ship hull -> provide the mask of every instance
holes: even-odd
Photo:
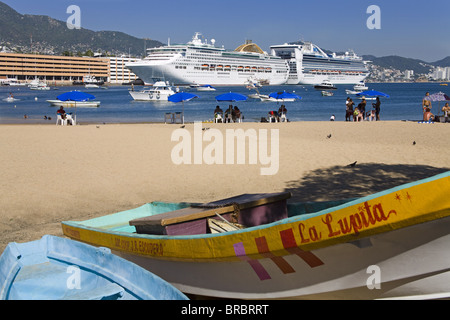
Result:
[[[274,71],[269,73],[251,72],[228,71],[208,70],[194,70],[194,66],[189,66],[185,69],[176,69],[176,66],[172,64],[159,65],[148,63],[143,63],[139,64],[135,63],[127,66],[131,71],[139,76],[145,83],[150,83],[157,79],[162,79],[174,85],[188,85],[195,84],[204,85],[206,84],[218,86],[234,86],[247,84],[250,78],[256,79],[257,81],[269,83],[269,85],[281,85],[286,83],[287,79],[287,72],[279,74]]]

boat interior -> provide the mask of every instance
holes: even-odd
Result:
[[[137,208],[85,221],[80,223],[84,226],[112,232],[120,232],[138,234],[175,236],[182,235],[195,235],[227,232],[264,225],[292,217],[313,213],[350,202],[355,199],[317,202],[287,203],[292,194],[288,192],[269,194],[247,194],[203,204],[195,203],[177,203],[155,202],[149,203]]]

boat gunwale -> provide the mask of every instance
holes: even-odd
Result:
[[[92,227],[85,225],[89,221],[95,221],[97,218],[82,222],[67,221],[62,223],[65,226],[109,235],[136,239],[173,242],[175,247],[180,244],[179,241],[187,242],[190,241],[206,241],[210,240],[216,243],[217,239],[232,239],[227,242],[234,243],[241,241],[246,241],[246,236],[254,238],[271,233],[269,232],[263,233],[262,231],[274,228],[275,233],[282,229],[280,227],[286,225],[291,225],[319,217],[324,217],[330,213],[360,204],[366,203],[372,200],[384,197],[384,196],[441,179],[450,177],[450,171],[435,176],[418,181],[409,183],[399,186],[364,197],[360,198],[335,206],[311,213],[306,213],[284,219],[271,223],[240,230],[217,234],[207,234],[174,236],[142,234],[107,230],[96,227]],[[357,240],[381,233],[404,228],[412,225],[442,218],[450,215],[450,209],[446,207],[436,211],[432,211],[416,215],[409,215],[399,219],[391,223],[385,223],[347,234],[342,234],[336,237],[331,237],[315,242],[297,244],[298,247],[305,251],[309,251],[327,247],[332,245],[345,243]],[[205,260],[235,260],[240,258],[230,253],[221,252],[217,257],[217,251],[210,248],[210,254],[201,253],[199,255],[203,254],[206,258],[195,256],[188,258],[189,254],[185,252],[181,256],[177,256],[172,253],[162,256],[157,256],[124,250],[123,251],[132,254],[140,255],[153,258],[166,259],[202,261]],[[271,252],[275,254],[279,254],[283,255],[284,248],[278,244],[273,244]],[[260,254],[256,248],[250,248],[247,253],[247,256],[258,256]],[[194,249],[190,248],[189,252],[194,253]],[[92,234],[88,238],[92,239]],[[119,247],[115,249],[121,251]],[[104,215],[102,218],[109,217]],[[298,233],[298,225],[296,232]]]
[[[274,222],[257,226],[251,227],[245,229],[228,232],[225,235],[244,233],[261,229],[265,229],[274,226],[302,221],[312,218],[322,216],[332,212],[338,210],[360,203],[376,199],[391,193],[418,185],[441,179],[441,178],[450,177],[450,171],[438,175],[418,181],[412,182],[388,189],[374,194],[359,198],[354,199],[339,205],[315,212],[301,214],[290,217]],[[169,236],[161,235],[139,234],[133,234],[133,236],[139,235],[140,236],[149,237],[157,239],[170,240],[174,239],[175,240],[192,239],[208,237],[219,237],[224,235],[222,234],[211,234],[189,235]],[[88,228],[109,231],[106,229],[86,226],[84,223],[95,221],[99,219],[103,219],[109,216],[122,214],[127,211],[115,213],[84,221],[65,221],[62,223],[70,223],[74,225],[79,225]],[[157,204],[172,204],[169,202],[165,202],[153,201],[142,206]],[[183,202],[179,204],[194,205],[199,205],[199,203],[191,203]],[[111,232],[114,233],[130,234],[126,232]],[[315,202],[303,202],[306,204]],[[298,203],[292,203],[291,205],[300,204]],[[334,200],[337,201],[346,201],[345,200]]]

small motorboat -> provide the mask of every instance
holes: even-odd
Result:
[[[129,91],[130,94],[135,101],[168,101],[168,97],[176,93],[175,92],[172,87],[167,84],[166,82],[162,81],[158,81],[149,89],[145,89],[141,91]]]
[[[348,90],[347,88],[346,93],[348,94],[355,95],[362,92],[369,89],[368,88],[363,81],[359,83],[357,84],[353,87],[353,90]]]
[[[101,102],[94,100],[96,98],[93,95],[78,91],[71,91],[57,96],[56,100],[47,100],[47,102],[51,104],[51,106],[61,107],[68,108],[98,108]]]
[[[52,100],[48,100],[46,101],[52,105],[50,106],[69,108],[96,108],[100,107],[101,102],[99,101],[70,101]]]
[[[95,89],[99,88],[99,85],[95,84],[86,84],[85,87],[87,89]]]
[[[216,91],[216,88],[212,87],[214,86],[208,85],[205,85],[197,87],[197,91]]]
[[[337,86],[336,88],[330,81],[326,80],[325,80],[320,84],[313,87],[317,90],[337,90]]]
[[[335,94],[333,92],[325,91],[321,91],[322,96],[332,96]]]
[[[7,98],[3,99],[3,101],[10,102],[10,103],[13,102],[20,100],[15,98],[14,97],[11,93]]]
[[[104,248],[98,248],[73,240],[47,235],[39,240],[22,244],[10,243],[0,257],[0,300],[187,300],[186,296],[168,283],[152,273],[130,262],[112,254],[110,249]]]

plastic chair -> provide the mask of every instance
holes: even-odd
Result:
[[[182,112],[176,112],[174,116],[174,123],[177,123],[179,119],[180,123],[184,123],[184,116]]]
[[[283,112],[282,111],[280,118],[280,122],[287,122],[287,118],[285,113]]]
[[[57,117],[56,125],[66,126],[67,124],[67,120],[63,119],[61,115],[58,114]]]
[[[66,116],[66,125],[69,125],[69,123],[73,126],[77,125],[76,124],[76,116],[71,116],[73,115],[69,114],[67,115]]]
[[[276,124],[278,121],[278,116],[277,112],[273,111],[270,111],[268,114],[268,119],[269,123],[275,122]],[[273,120],[275,121],[272,121]]]
[[[165,113],[165,124],[169,123],[168,122],[172,124],[174,123],[174,114],[172,113]]]
[[[220,112],[216,113],[215,112],[214,118],[214,122],[216,123],[223,122],[223,112],[218,113]]]

